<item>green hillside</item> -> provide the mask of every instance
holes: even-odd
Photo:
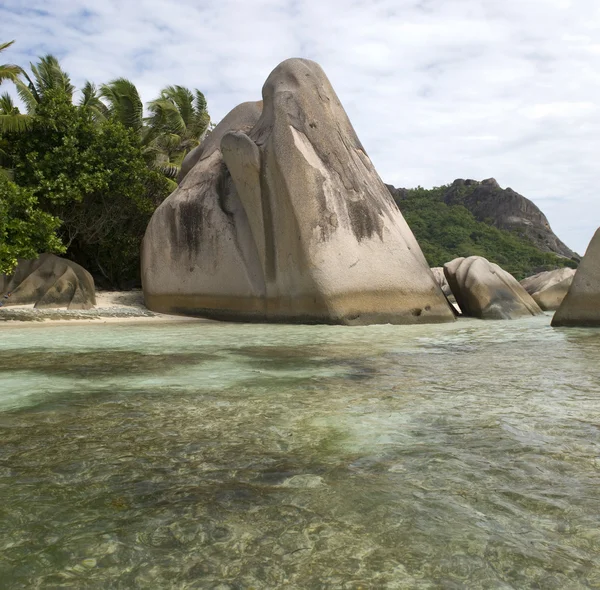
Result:
[[[440,266],[457,257],[476,255],[482,256],[496,263],[519,279],[546,270],[567,266],[576,267],[576,263],[571,260],[541,251],[525,237],[513,232],[499,229],[476,219],[471,212],[461,205],[447,205],[443,200],[449,186],[445,185],[431,189],[418,188],[405,190],[402,195],[394,194],[394,198],[407,222],[414,233],[431,267]]]

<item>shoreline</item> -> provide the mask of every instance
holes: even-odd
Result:
[[[117,324],[157,324],[191,322],[207,323],[213,320],[188,316],[157,313],[150,310],[144,304],[143,294],[141,290],[130,291],[96,291],[96,307],[85,310],[69,310],[65,308],[45,309],[35,309],[33,305],[5,306],[0,308],[0,329],[7,327],[52,326],[61,325],[94,325]]]
[[[69,319],[62,318],[58,319],[50,318],[42,318],[28,319],[4,320],[0,318],[0,331],[5,328],[19,328],[38,327],[87,325],[87,326],[112,324],[117,325],[146,325],[167,324],[190,323],[214,323],[214,321],[208,319],[184,316],[177,316],[161,314],[157,314],[153,316],[125,316],[121,317],[107,316],[100,316],[86,318],[76,317]]]

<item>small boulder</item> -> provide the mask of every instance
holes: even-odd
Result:
[[[445,276],[443,267],[434,267],[430,269],[436,281],[442,290],[445,296],[449,298],[454,297]]]
[[[484,319],[513,319],[526,316],[541,314],[542,311],[533,299],[514,277],[497,265],[482,257],[476,256],[465,258],[458,258],[444,265],[444,273],[463,315]]]
[[[78,264],[51,254],[41,254],[36,260],[20,260],[13,274],[9,276],[4,275],[0,276],[0,297],[4,306],[28,305],[32,304],[39,309],[57,308],[78,309],[89,309],[95,306],[95,291],[94,280],[90,273]]]
[[[553,311],[557,309],[566,295],[572,282],[576,270],[568,267],[554,270],[542,272],[526,278],[521,281],[521,284],[544,311]]]
[[[552,320],[552,326],[592,326],[596,327],[600,326],[600,229],[598,229],[593,237],[581,262],[573,278],[570,288],[554,316]]]

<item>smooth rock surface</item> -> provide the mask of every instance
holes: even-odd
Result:
[[[594,235],[574,276],[568,292],[552,319],[552,326],[600,326],[600,228]]]
[[[571,284],[576,270],[568,267],[554,270],[542,272],[526,278],[519,282],[544,311],[553,311],[557,309],[566,295]]]
[[[74,310],[91,309],[95,304],[95,288],[93,278],[89,272],[79,265],[69,260],[64,259],[52,254],[42,254],[35,260],[20,260],[12,276],[4,276],[0,283],[3,306],[28,305],[32,304],[38,309],[63,308]]]
[[[451,289],[445,276],[443,267],[432,267],[431,270],[437,283],[438,283],[444,294],[448,297],[453,296]]]
[[[315,62],[291,58],[274,69],[263,87],[263,110],[257,118],[258,103],[245,103],[228,115],[199,148],[200,155],[175,192],[155,211],[143,242],[142,276],[145,299],[150,310],[238,320],[352,324],[441,322],[454,320],[454,314],[435,280],[412,233],[375,170],[325,74]],[[248,132],[248,121],[258,119]]]
[[[476,256],[465,258],[458,258],[444,265],[444,273],[463,315],[483,319],[512,319],[543,313],[538,305],[514,277],[497,265],[482,257]]]

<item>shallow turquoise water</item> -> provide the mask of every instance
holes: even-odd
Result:
[[[551,329],[545,316],[522,321],[494,322],[463,320],[451,325],[408,327],[273,326],[224,324],[109,325],[0,328],[0,588],[445,588],[524,588],[557,589],[600,588],[600,330]]]

